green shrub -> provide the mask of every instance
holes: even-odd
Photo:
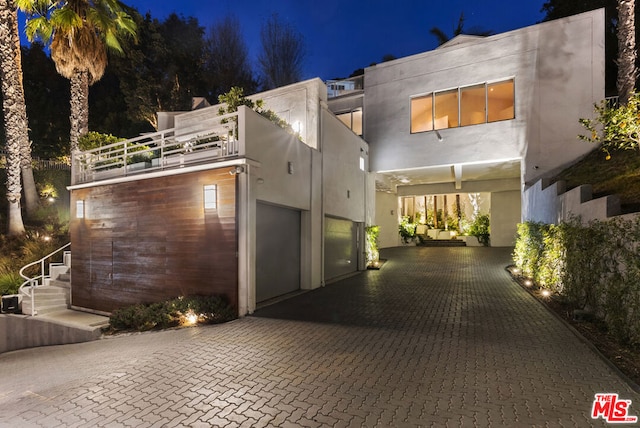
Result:
[[[591,222],[584,226],[575,218],[555,226],[529,222],[518,226],[518,236],[514,253],[514,263],[528,276],[532,277],[538,285],[553,290],[574,309],[586,309],[603,322],[612,336],[620,342],[640,347],[640,257],[638,251],[640,247],[640,215],[634,221],[617,219]]]
[[[485,246],[488,246],[490,241],[490,218],[488,214],[478,214],[475,218],[471,224],[469,228],[469,235],[474,236],[478,239],[478,242]]]
[[[24,280],[16,273],[10,272],[6,273],[0,274],[0,295],[4,295],[17,294],[20,286]]]
[[[188,297],[181,297],[167,301],[149,304],[138,304],[126,307],[113,311],[110,317],[110,328],[115,331],[142,331],[174,327],[186,323],[186,315],[191,314],[196,315],[198,324],[212,324],[224,322],[234,319],[236,315],[235,310],[230,306],[225,298],[220,296],[190,296]]]
[[[379,259],[378,240],[379,235],[380,227],[376,225],[366,227],[366,251],[367,263],[370,264],[377,261]]]
[[[399,233],[404,243],[408,243],[412,241],[416,235],[417,224],[413,222],[413,219],[409,216],[403,216],[399,225]]]

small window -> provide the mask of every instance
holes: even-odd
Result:
[[[357,135],[362,136],[362,110],[363,109],[359,108],[345,113],[337,114],[336,117],[341,121],[348,127]]]
[[[217,209],[217,185],[204,185],[204,210],[211,209]]]
[[[435,107],[434,124],[436,130],[460,126],[459,125],[458,120],[458,112],[459,108],[458,101],[458,89],[445,91],[435,94]]]
[[[418,133],[433,130],[433,113],[432,109],[433,105],[433,98],[432,93],[428,95],[411,99],[411,133]]]
[[[492,122],[511,119],[515,119],[514,100],[514,80],[508,80],[487,85],[488,122]]]

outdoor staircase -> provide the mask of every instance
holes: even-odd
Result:
[[[49,274],[50,278],[45,278],[43,284],[33,288],[32,292],[35,297],[35,302],[34,313],[40,315],[59,311],[69,309],[70,305],[70,293],[71,289],[70,274],[71,257],[70,252],[66,252],[63,257],[63,264],[51,264]],[[32,296],[23,295],[21,306],[23,314],[32,314]]]

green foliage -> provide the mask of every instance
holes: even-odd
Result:
[[[518,237],[514,254],[515,265],[542,287],[549,289],[558,294],[574,308],[587,310],[602,319],[611,334],[620,342],[636,346],[640,345],[640,257],[637,251],[640,245],[640,216],[632,220],[617,219],[591,222],[587,225],[582,225],[577,218],[557,225],[547,225],[531,222],[518,225]]]
[[[225,298],[220,296],[191,296],[189,297],[180,297],[167,301],[149,304],[139,304],[126,307],[113,311],[110,317],[110,326],[112,331],[142,331],[174,327],[186,323],[185,318],[188,314],[194,314],[199,324],[212,324],[225,322],[236,318],[235,310],[230,306]]]
[[[0,295],[4,295],[17,294],[19,288],[23,281],[23,279],[15,272],[8,272],[0,274]]]
[[[232,87],[230,91],[218,97],[219,103],[223,104],[223,106],[219,108],[218,113],[220,116],[231,113],[237,112],[239,106],[243,105],[248,107],[296,137],[301,140],[302,139],[299,133],[293,130],[292,126],[270,109],[265,109],[263,100],[259,99],[255,101],[255,102],[244,95],[244,88]],[[224,118],[223,123],[228,121]]]
[[[378,240],[380,229],[378,225],[366,226],[366,246],[367,264],[371,264],[379,259]]]
[[[110,134],[104,134],[96,132],[91,131],[79,138],[79,148],[84,151],[98,148],[104,146],[116,143],[124,139],[117,137]]]
[[[68,235],[64,234],[58,234],[59,231],[42,228],[37,228],[30,227],[24,236],[14,237],[8,237],[4,235],[0,235],[0,294],[15,294],[18,287],[23,281],[18,273],[22,267],[30,263],[38,260],[64,245],[68,242]],[[34,276],[39,274],[40,266],[35,266],[25,272],[27,275]],[[54,260],[52,259],[45,262],[58,262],[61,260]]]
[[[417,225],[410,216],[403,216],[399,225],[399,233],[404,243],[409,243],[415,238],[416,234]]]
[[[514,262],[517,267],[525,276],[532,277],[534,273],[538,271],[540,262],[544,248],[543,243],[543,235],[542,230],[544,226],[542,223],[528,222],[517,224],[517,232],[518,238],[516,242],[513,257]]]
[[[490,218],[488,214],[478,214],[474,219],[470,225],[468,231],[469,235],[474,236],[477,238],[479,242],[485,246],[488,246],[490,241]]]
[[[613,105],[605,100],[594,106],[596,115],[596,119],[580,119],[580,123],[588,130],[588,135],[579,135],[580,139],[594,143],[599,144],[603,151],[607,153],[607,157],[610,158],[610,152],[618,150],[640,150],[640,94],[632,93],[627,104],[621,105]]]

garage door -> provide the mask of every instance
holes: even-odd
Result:
[[[300,211],[270,205],[258,202],[256,216],[256,302],[261,302],[300,289],[300,242],[301,218]]]
[[[324,255],[325,265],[325,280],[330,280],[346,274],[352,273],[357,271],[357,224],[349,220],[325,217],[325,251]]]

